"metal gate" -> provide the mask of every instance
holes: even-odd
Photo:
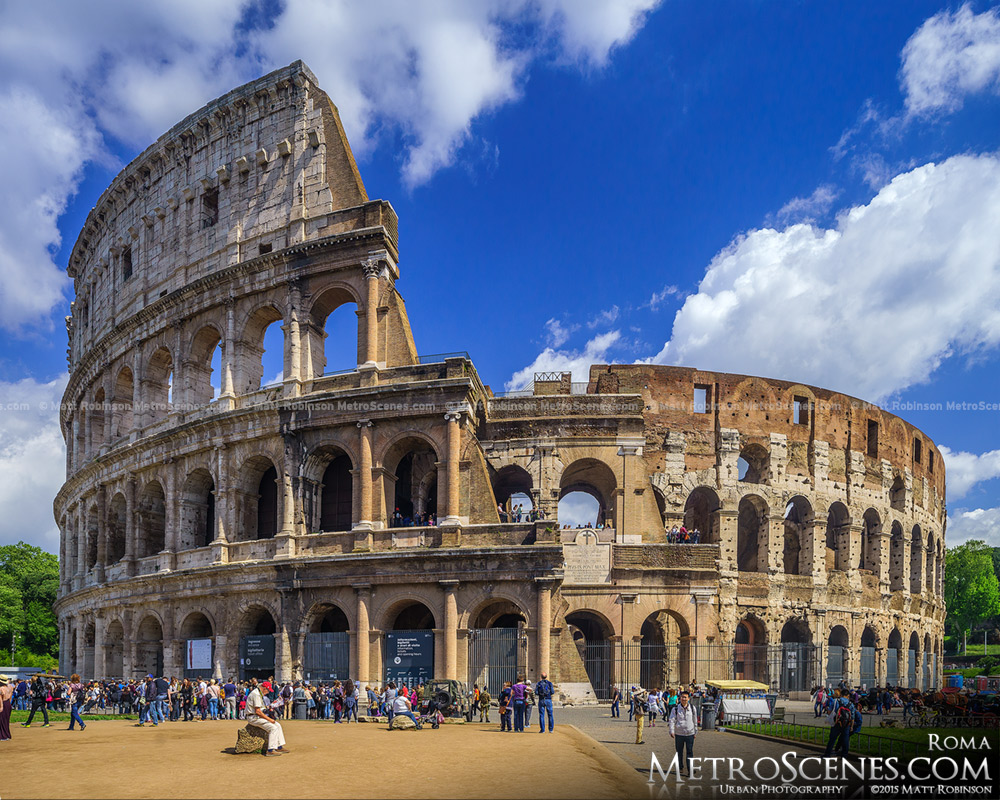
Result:
[[[898,684],[899,674],[898,664],[899,656],[899,650],[894,648],[889,648],[887,651],[886,683],[890,686],[895,686]]]
[[[614,642],[606,641],[585,642],[583,645],[577,644],[589,680],[593,689],[595,697],[600,700],[610,700],[615,673],[614,668]]]
[[[317,681],[346,680],[350,674],[350,634],[346,632],[307,634],[305,644],[304,672],[306,680]]]
[[[809,691],[813,682],[813,664],[817,649],[814,645],[806,643],[785,643],[781,645],[780,682],[780,691],[785,692],[795,692]]]
[[[526,639],[518,628],[489,628],[469,630],[468,671],[468,682],[470,686],[474,684],[486,688],[493,697],[497,697],[506,681],[514,683],[519,675],[523,675],[525,671],[525,663]]]
[[[923,690],[926,691],[930,689],[932,680],[931,671],[931,656],[925,653],[924,660],[924,675]]]
[[[917,684],[917,670],[916,666],[917,656],[916,651],[912,650],[907,650],[908,658],[907,688],[919,688]]]
[[[937,688],[937,658],[936,653],[931,653],[931,669],[930,684],[926,687],[928,690]]]
[[[869,688],[875,686],[876,682],[876,648],[868,646],[861,647],[860,670],[860,682],[864,688]]]
[[[826,684],[829,688],[835,686],[845,679],[844,661],[845,649],[843,646],[830,645],[827,649]]]

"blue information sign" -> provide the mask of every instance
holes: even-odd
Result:
[[[385,648],[386,681],[393,681],[399,686],[414,687],[433,678],[434,664],[434,633],[429,630],[413,630],[409,631],[391,631],[386,633]]]

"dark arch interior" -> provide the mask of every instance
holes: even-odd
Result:
[[[531,475],[524,469],[516,465],[509,465],[500,469],[492,479],[494,494],[498,504],[505,506],[513,494],[525,494],[530,500],[532,485]]]
[[[269,635],[276,633],[276,625],[274,620],[269,612],[263,609],[256,609],[247,621],[246,628],[246,635]]]
[[[808,644],[811,640],[808,628],[802,621],[791,620],[782,627],[781,638],[782,643],[795,643]]]
[[[831,631],[829,636],[828,643],[830,646],[849,647],[849,637],[846,629],[841,626],[835,626]]]
[[[182,639],[212,638],[213,632],[211,623],[205,615],[201,613],[195,613],[188,616],[185,620],[182,626]]]
[[[589,642],[608,640],[610,634],[601,620],[594,615],[587,612],[575,612],[566,616],[566,622],[578,629],[574,634],[575,641],[582,638]]]
[[[257,531],[259,539],[273,538],[277,532],[278,495],[277,488],[277,473],[273,464],[265,471],[260,480],[258,488],[257,523]]]
[[[861,638],[861,647],[877,647],[877,638],[875,632],[870,627],[866,627]]]
[[[332,459],[323,474],[322,483],[321,513],[320,526],[322,531],[346,531],[351,529],[352,521],[352,501],[353,491],[351,471],[351,462],[348,456],[341,454]]]
[[[312,633],[341,633],[349,631],[349,621],[344,611],[336,606],[327,609],[323,615],[318,617],[313,621],[312,628]]]
[[[475,616],[472,627],[480,629],[489,628],[515,628],[526,622],[525,616],[514,602],[506,600],[499,600],[490,603],[479,611]]]
[[[398,613],[392,626],[392,630],[428,630],[434,628],[434,618],[432,613],[423,603],[414,603],[405,607]]]

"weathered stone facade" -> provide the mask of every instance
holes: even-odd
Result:
[[[482,630],[517,626],[515,665],[533,678],[546,671],[570,693],[590,698],[612,680],[661,682],[747,675],[789,691],[841,674],[854,682],[898,682],[937,683],[943,630],[944,466],[934,443],[903,420],[847,396],[789,382],[658,366],[593,366],[587,386],[571,385],[569,376],[537,376],[532,392],[499,397],[482,383],[467,354],[418,357],[400,292],[396,215],[386,201],[369,201],[334,106],[299,61],[208,104],[159,139],[117,177],[89,216],[69,261],[77,298],[68,320],[70,373],[61,420],[67,447],[67,479],[53,507],[62,532],[59,613],[63,672],[127,676],[156,668],[180,675],[187,639],[211,638],[215,673],[236,673],[244,635],[274,635],[274,673],[282,678],[309,674],[309,637],[338,630],[348,637],[350,674],[364,682],[383,678],[386,631],[432,629],[437,676],[476,680],[469,653]],[[357,365],[327,374],[324,324],[331,313],[345,304],[357,312]],[[595,496],[605,528],[589,531],[559,529],[558,501],[577,489]],[[285,334],[281,382],[262,386],[263,331],[277,320]],[[534,523],[501,523],[497,507],[523,491],[542,516]],[[393,527],[393,510],[437,513],[435,526]],[[702,531],[700,544],[667,544],[665,530],[682,523]],[[213,381],[212,356],[220,346],[219,374]]]

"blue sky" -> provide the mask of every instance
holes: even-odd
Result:
[[[306,61],[341,110],[369,195],[391,201],[400,217],[400,283],[420,353],[469,350],[484,380],[497,390],[519,386],[535,371],[567,368],[584,381],[589,362],[652,360],[801,380],[885,403],[948,450],[950,545],[973,536],[1000,544],[1000,179],[1000,10],[986,3],[862,2],[836,3],[534,0],[245,3],[233,0],[128,3],[100,0],[83,9],[42,0],[0,10],[0,261],[0,407],[20,402],[22,410],[0,409],[0,544],[24,538],[53,550],[58,546],[49,509],[65,468],[53,410],[65,379],[66,258],[86,213],[118,170],[173,123],[224,91],[299,57]],[[992,411],[923,408],[952,401],[995,404]]]

